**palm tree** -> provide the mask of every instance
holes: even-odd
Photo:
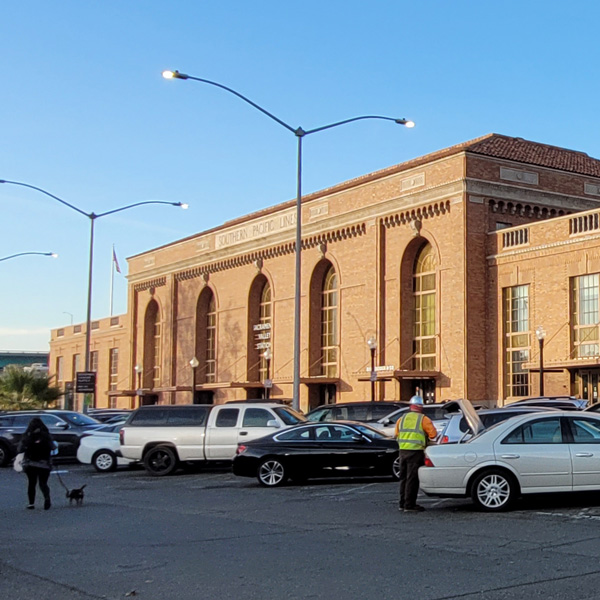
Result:
[[[48,408],[50,404],[55,403],[62,394],[60,388],[51,385],[51,378],[47,374],[33,371],[26,371],[21,367],[12,365],[5,368],[0,377],[0,409],[18,410]]]

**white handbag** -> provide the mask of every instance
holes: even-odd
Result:
[[[22,472],[23,470],[23,465],[24,453],[20,453],[16,455],[16,456],[13,463],[13,469],[17,472]]]

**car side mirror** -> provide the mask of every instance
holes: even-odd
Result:
[[[364,437],[364,436],[356,434],[351,437],[352,441],[360,443],[364,443],[366,441]]]
[[[68,423],[61,423],[56,425],[56,428],[65,430],[69,428],[69,427]]]
[[[276,428],[280,428],[280,423],[276,420],[275,419],[267,421],[267,427]]]
[[[382,424],[385,425],[389,425],[391,423],[390,419],[386,417],[386,418],[383,419]]]

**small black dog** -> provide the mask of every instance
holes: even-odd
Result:
[[[84,489],[87,484],[85,484],[80,488],[78,488],[67,491],[66,497],[69,501],[70,506],[74,500],[77,505],[82,505],[84,497]]]

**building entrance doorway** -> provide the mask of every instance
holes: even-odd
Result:
[[[595,403],[599,401],[599,393],[600,369],[595,369],[591,370],[579,370],[576,374],[576,388],[575,392],[578,397],[587,400],[591,403]]]
[[[425,404],[431,404],[436,402],[436,396],[435,379],[420,379],[418,380],[412,380],[412,391],[411,395],[420,394]]]
[[[194,404],[214,404],[214,392],[211,390],[196,390],[194,396]]]

